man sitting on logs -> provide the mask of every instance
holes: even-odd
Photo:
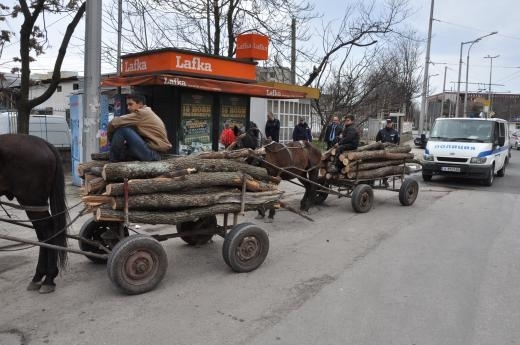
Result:
[[[172,145],[168,140],[166,128],[160,117],[153,112],[151,108],[145,105],[145,100],[144,96],[136,94],[127,95],[127,106],[131,113],[114,118],[109,122],[107,133],[110,143],[109,162],[117,162],[138,160],[141,161],[156,161],[161,159],[160,153],[165,152],[171,149]]]
[[[345,117],[343,130],[340,136],[338,144],[338,148],[336,152],[336,157],[338,157],[342,152],[350,150],[354,150],[358,148],[360,138],[359,133],[355,127],[354,123],[355,119],[354,115],[349,114]],[[341,170],[341,162],[337,161],[335,167],[331,167],[333,171],[330,172],[337,172]]]

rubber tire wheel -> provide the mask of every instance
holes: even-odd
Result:
[[[269,239],[267,233],[262,229],[256,225],[251,223],[244,223],[234,226],[229,233],[225,236],[222,251],[223,258],[227,265],[234,271],[240,273],[253,271],[261,265],[267,256],[269,249]]]
[[[431,181],[432,177],[432,175],[424,174],[423,172],[422,177],[424,182],[427,182]]]
[[[351,199],[352,208],[358,213],[365,213],[369,211],[372,207],[373,203],[373,189],[369,185],[363,184],[358,184],[354,189],[352,194]]]
[[[507,158],[506,161],[505,161],[503,166],[502,169],[498,170],[497,172],[497,176],[500,177],[504,177],[505,175],[506,167],[508,163]]]
[[[483,184],[486,186],[492,186],[494,179],[494,164],[493,164],[490,169],[489,176],[483,180]]]
[[[164,249],[158,241],[149,236],[141,234],[137,234],[125,238],[118,242],[109,256],[107,267],[108,275],[113,285],[126,294],[133,295],[144,293],[154,289],[162,280],[166,272],[168,264],[167,257]]]
[[[181,239],[189,245],[193,245],[192,246],[205,244],[212,239],[217,227],[217,219],[215,215],[212,216],[203,217],[196,221],[190,221],[179,223],[177,225],[177,232],[186,232],[203,229],[208,229],[208,232],[213,232],[210,234],[203,234],[188,236],[181,236]]]
[[[79,232],[79,236],[89,240],[96,241],[105,246],[105,247],[109,247],[107,242],[101,238],[101,234],[112,227],[118,227],[120,223],[114,222],[97,221],[93,218],[89,218],[82,226]],[[88,252],[99,254],[106,254],[106,252],[80,240],[78,242],[79,249],[83,251]],[[96,258],[85,255],[88,259],[94,263],[99,264],[107,264],[107,259]]]
[[[400,203],[404,206],[408,206],[412,205],[415,201],[417,197],[419,189],[419,185],[418,185],[417,181],[416,181],[412,179],[404,179],[399,191],[399,199]]]

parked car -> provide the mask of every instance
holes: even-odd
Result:
[[[511,135],[510,141],[511,147],[517,150],[520,150],[520,130],[516,130],[518,131],[514,131]]]
[[[425,134],[421,134],[421,136],[415,138],[414,140],[414,144],[419,147],[424,149],[426,146],[428,139]]]

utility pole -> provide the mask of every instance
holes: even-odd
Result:
[[[446,82],[447,66],[445,66],[444,71],[443,88],[443,93],[441,102],[441,106],[440,117],[443,117],[443,110],[445,99],[445,90]]]
[[[295,85],[296,83],[296,21],[294,17],[293,16],[291,23],[291,84]]]
[[[426,97],[428,85],[428,78],[429,80],[428,74],[429,72],[430,54],[431,37],[433,17],[434,4],[434,0],[431,0],[431,5],[429,21],[428,37],[427,44],[425,60],[425,65],[423,83],[421,102],[421,107],[419,121],[419,125],[418,129],[419,135],[423,133],[423,123],[425,119],[426,109]]]
[[[493,60],[494,58],[498,58],[501,55],[490,56],[489,54],[483,58],[489,58],[490,60],[490,68],[489,87],[488,100],[489,104],[488,107],[488,111],[486,117],[487,118],[490,113],[491,115],[492,109],[492,94],[491,90],[492,82],[492,72]]]
[[[99,152],[99,143],[98,139],[99,125],[100,95],[101,63],[101,54],[102,0],[98,1],[87,1],[86,6],[85,41],[84,83],[83,122],[82,134],[83,146],[83,160],[89,160],[92,153]]]

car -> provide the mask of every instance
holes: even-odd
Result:
[[[514,131],[511,135],[510,140],[511,147],[517,150],[520,150],[520,130],[516,130],[518,131]]]
[[[414,139],[414,144],[419,147],[424,149],[426,146],[428,139],[425,134],[421,134],[421,136]]]

